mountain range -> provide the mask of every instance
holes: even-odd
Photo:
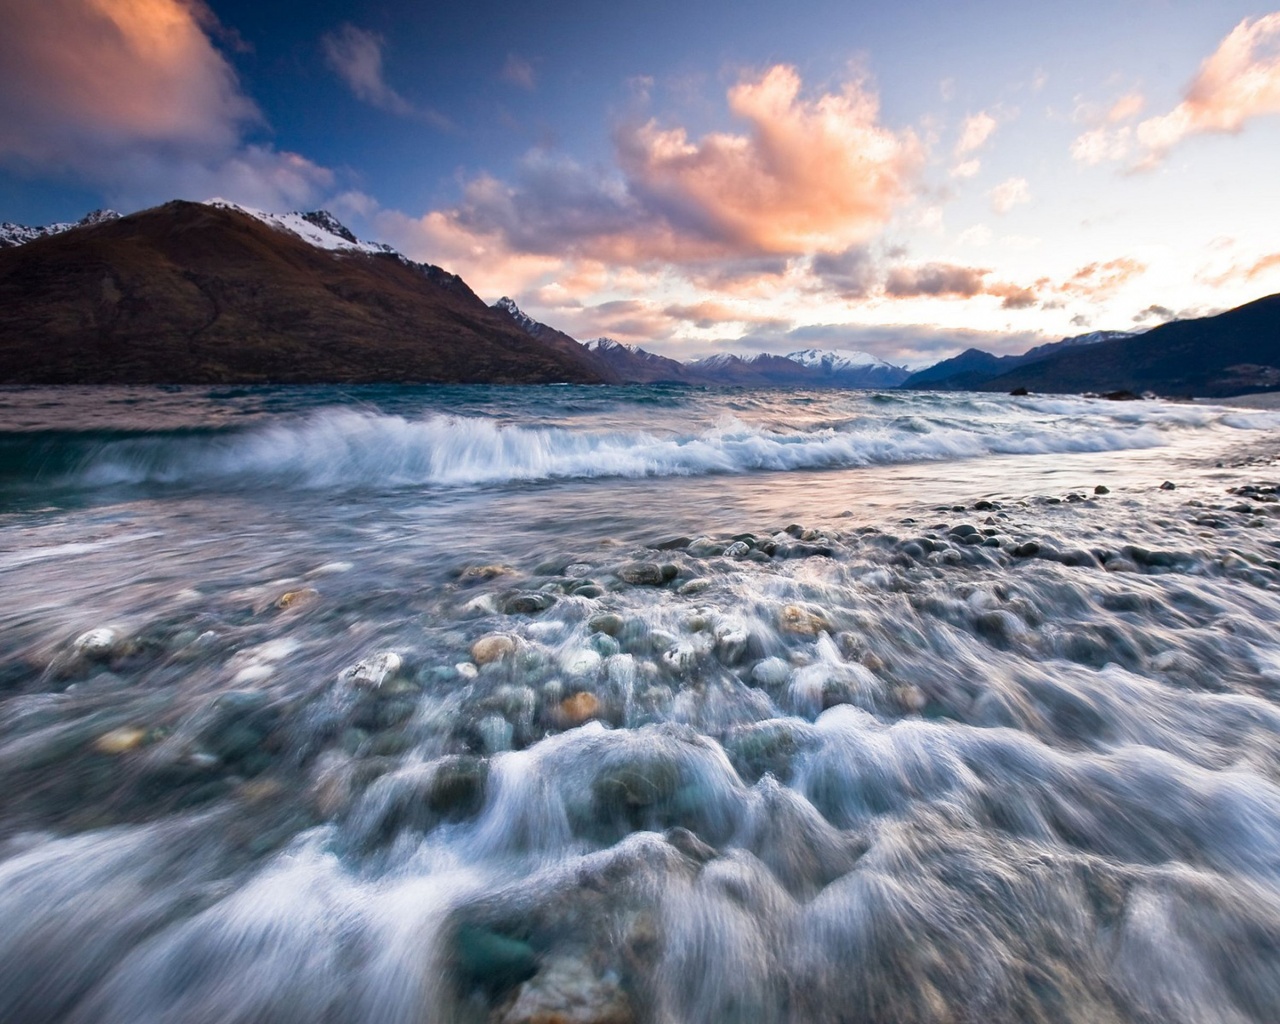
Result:
[[[1092,332],[1002,357],[975,348],[913,373],[862,351],[817,349],[748,356],[724,353],[685,363],[607,338],[581,342],[526,315],[510,297],[488,306],[459,277],[437,266],[413,261],[387,245],[361,241],[327,210],[272,214],[215,199],[203,204],[177,201],[124,217],[99,209],[78,222],[32,227],[0,223],[0,383],[357,383],[361,382],[520,383],[558,382],[970,390],[1138,391],[1215,396],[1280,388],[1280,295],[1210,317],[1177,321],[1143,332]]]

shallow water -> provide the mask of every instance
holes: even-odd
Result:
[[[1276,412],[1076,399],[639,388],[2,390],[0,397],[0,807],[0,1019],[28,1021],[1273,1021],[1280,1018],[1280,538],[1275,490],[1227,464],[1235,446],[1264,444],[1280,424]]]

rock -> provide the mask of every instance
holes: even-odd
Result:
[[[466,566],[458,574],[459,579],[466,582],[474,582],[491,580],[503,576],[515,574],[515,570],[506,566],[493,564],[489,565]]]
[[[609,971],[600,974],[584,959],[562,956],[551,960],[535,975],[522,983],[510,1004],[495,1014],[496,1024],[634,1024],[634,1012],[615,972]]]
[[[700,536],[689,543],[686,548],[686,553],[692,557],[703,558],[718,556],[724,552],[726,546],[716,542],[705,536]]]
[[[464,990],[480,989],[495,995],[504,992],[534,976],[538,970],[537,961],[531,946],[525,942],[482,927],[464,924],[458,930],[456,940],[456,960]]]
[[[518,638],[508,633],[490,633],[479,638],[471,647],[471,658],[476,665],[482,666],[512,657],[517,652],[519,644]]]
[[[1009,395],[1015,397],[1027,397],[1029,393],[1028,389],[1023,386],[1017,386],[1009,392]]]
[[[592,566],[587,563],[571,563],[564,567],[563,575],[570,578],[577,579],[584,579],[590,576],[592,571]]]
[[[743,558],[752,550],[751,545],[743,541],[735,541],[725,549],[724,554],[726,557],[737,558]]]
[[[394,652],[381,652],[358,663],[354,666],[344,671],[343,678],[349,684],[368,689],[378,689],[398,674],[403,664],[402,658]]]
[[[708,578],[695,578],[683,584],[677,589],[677,593],[683,596],[693,596],[704,592],[709,589],[714,585],[714,581]]]
[[[477,666],[470,662],[459,662],[454,667],[457,674],[461,679],[468,681],[476,679],[479,673]]]
[[[1094,495],[1105,495],[1110,493],[1110,489],[1104,485],[1097,485],[1093,490]]]
[[[717,656],[723,665],[732,666],[739,664],[745,657],[750,639],[750,635],[745,626],[738,623],[722,623],[715,630]]]
[[[778,657],[769,657],[758,662],[753,666],[750,679],[755,685],[766,688],[775,688],[785,685],[790,677],[791,667],[787,661]]]
[[[315,601],[319,596],[319,592],[311,588],[305,588],[297,590],[285,592],[276,601],[277,608],[284,610],[303,607]]]
[[[662,566],[652,562],[633,562],[622,565],[615,571],[615,575],[625,583],[636,586],[660,586],[666,582]]]
[[[540,592],[518,593],[510,595],[504,599],[502,609],[505,614],[512,615],[518,614],[531,615],[539,613],[548,609],[555,603],[555,597],[551,594]]]
[[[595,633],[590,638],[588,642],[593,650],[602,657],[606,659],[620,653],[621,645],[614,637],[604,633]]]
[[[561,663],[565,672],[573,676],[583,676],[595,674],[601,667],[603,659],[599,652],[590,648],[582,648],[568,653],[563,657]]]
[[[73,650],[79,655],[90,660],[104,660],[109,658],[117,652],[121,646],[121,639],[115,630],[105,627],[100,627],[86,632],[77,637],[73,643]]]
[[[1034,557],[1039,554],[1041,550],[1041,545],[1036,541],[1031,540],[1020,543],[1013,548],[1013,553],[1016,557],[1023,558]]]
[[[697,645],[689,641],[685,640],[677,643],[662,654],[662,660],[667,669],[679,677],[689,674],[696,668],[701,652]]]
[[[602,709],[601,702],[594,694],[584,691],[579,691],[561,701],[559,705],[559,710],[565,721],[575,726],[580,725],[589,720],[598,716]]]
[[[622,617],[613,613],[603,613],[588,619],[588,628],[594,633],[602,633],[616,638],[623,630],[625,623]]]
[[[134,750],[143,745],[149,732],[145,729],[138,727],[120,727],[104,734],[94,741],[93,747],[97,752],[110,755],[118,755]]]
[[[823,632],[831,632],[831,626],[823,613],[818,610],[797,604],[784,605],[780,612],[780,628],[785,632],[797,635],[814,637]]]
[[[1104,393],[1100,397],[1107,400],[1114,401],[1138,401],[1143,397],[1127,389],[1113,391]]]
[[[1166,491],[1171,491],[1176,489],[1176,484],[1170,481],[1166,480],[1161,484],[1159,489]]]

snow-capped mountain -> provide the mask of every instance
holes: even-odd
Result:
[[[244,206],[218,198],[207,200],[203,205],[224,209],[236,210],[280,230],[286,231],[319,248],[332,251],[346,250],[374,254],[389,254],[403,257],[399,252],[388,245],[361,241],[332,214],[327,209],[307,212],[297,211],[280,214],[271,213]]]
[[[6,222],[0,223],[0,249],[22,245],[43,237],[60,234],[73,229],[90,226],[119,219],[120,215],[112,210],[99,209],[93,211],[77,222],[60,222],[42,226],[27,226]]]
[[[785,357],[811,368],[833,373],[871,368],[894,369],[891,364],[868,353],[860,351],[839,349],[835,350],[808,349],[789,353]]]

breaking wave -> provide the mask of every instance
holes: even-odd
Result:
[[[41,454],[9,459],[9,475],[87,488],[153,484],[193,487],[286,487],[294,489],[393,488],[419,486],[466,487],[567,479],[664,477],[828,469],[989,456],[1081,453],[1158,447],[1168,442],[1167,431],[1271,425],[1269,417],[1195,415],[1189,418],[1136,417],[1131,413],[1082,415],[1076,405],[1071,409],[1036,410],[1034,415],[998,422],[988,417],[932,416],[864,417],[790,429],[727,418],[696,433],[674,434],[634,426],[609,431],[504,423],[485,417],[442,414],[416,419],[363,410],[325,409],[304,417],[245,430],[115,437],[64,435],[57,443],[45,437]]]

